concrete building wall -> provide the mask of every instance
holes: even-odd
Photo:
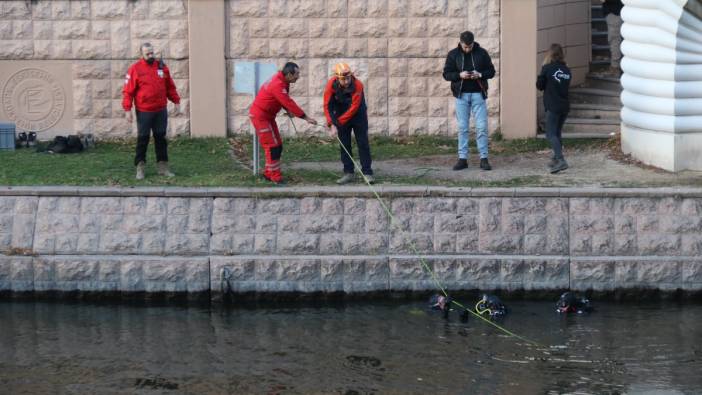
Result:
[[[322,120],[321,94],[332,65],[340,60],[349,62],[366,85],[372,134],[395,135],[429,134],[454,135],[456,128],[453,97],[441,74],[446,53],[457,45],[459,32],[473,30],[478,42],[490,52],[498,74],[490,81],[489,126],[491,132],[500,129],[501,83],[501,8],[518,3],[512,0],[381,0],[374,1],[316,0],[129,0],[35,1],[11,0],[0,2],[0,86],[4,100],[0,110],[0,119],[16,122],[19,129],[39,131],[39,139],[47,139],[57,134],[93,133],[102,138],[131,136],[136,126],[126,124],[120,102],[124,75],[129,65],[137,60],[139,44],[149,40],[163,54],[183,100],[180,113],[170,113],[169,134],[195,136],[250,132],[246,111],[253,98],[233,92],[234,65],[237,61],[252,60],[270,61],[280,65],[287,60],[297,61],[303,67],[303,76],[292,90],[293,97],[317,119]],[[225,86],[226,108],[213,111],[212,101],[219,102],[220,92],[209,87]],[[299,133],[322,133],[324,129],[297,122]],[[45,95],[27,100],[28,89],[39,87]],[[192,63],[190,46],[201,51],[196,64]],[[207,68],[207,59],[214,65],[224,62],[224,70]],[[284,133],[292,133],[290,122],[279,123]],[[217,39],[211,33],[223,30],[224,40]],[[191,79],[198,79],[197,87],[191,92]],[[199,28],[211,22],[214,29]],[[191,99],[199,104],[191,110]],[[224,18],[222,30],[218,18]]]
[[[456,129],[453,100],[448,83],[442,79],[442,70],[447,52],[458,45],[460,31],[473,30],[477,41],[490,52],[499,75],[490,81],[490,97],[488,101],[491,132],[499,127],[500,89],[500,0],[377,0],[369,1],[317,0],[294,1],[258,0],[227,0],[228,30],[227,62],[229,95],[228,118],[229,131],[235,133],[251,132],[247,112],[252,96],[236,94],[231,86],[236,60],[256,60],[274,62],[279,65],[290,59],[301,65],[302,77],[291,89],[292,96],[313,118],[323,119],[322,96],[325,83],[331,75],[331,67],[338,61],[347,61],[365,85],[371,135],[403,135],[424,134],[453,135]],[[323,127],[311,127],[303,122],[296,122],[299,133],[322,133]],[[282,133],[293,134],[289,121],[281,118],[278,123]]]
[[[78,132],[94,133],[101,137],[122,137],[132,135],[135,131],[126,123],[121,103],[121,93],[127,68],[137,59],[141,42],[151,42],[169,67],[183,101],[180,114],[170,113],[169,130],[170,135],[189,134],[188,31],[188,0],[113,0],[109,1],[97,0],[43,0],[35,1],[13,0],[0,2],[0,84],[3,102],[0,108],[0,119],[17,121],[18,128],[39,130],[39,138],[48,138],[56,134],[66,134]],[[54,88],[57,94],[53,99],[49,96],[28,102],[25,96],[29,88],[46,85],[47,92]]]

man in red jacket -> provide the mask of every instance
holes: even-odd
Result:
[[[275,117],[283,107],[290,116],[302,118],[312,125],[317,125],[316,120],[308,117],[289,95],[290,84],[295,83],[300,77],[299,65],[288,61],[281,71],[277,73],[261,87],[249,111],[249,115],[260,142],[265,152],[265,167],[263,175],[267,180],[277,184],[283,183],[280,167],[280,161],[283,147]]]
[[[131,111],[133,101],[136,108],[137,127],[138,131],[135,161],[136,169],[136,180],[144,180],[146,153],[152,129],[153,131],[158,171],[159,176],[175,177],[168,166],[167,143],[166,139],[167,123],[167,98],[175,104],[175,111],[179,111],[180,98],[170,74],[169,70],[162,61],[155,61],[153,46],[149,43],[144,43],[141,47],[142,58],[130,66],[127,73],[123,90],[123,106],[127,122],[131,125],[133,119]]]
[[[367,111],[364,94],[364,86],[353,74],[348,64],[344,63],[337,63],[333,69],[334,76],[328,80],[324,91],[323,102],[327,125],[331,134],[337,134],[341,142],[340,153],[344,175],[335,182],[341,185],[354,181],[354,162],[349,154],[352,154],[352,145],[351,133],[354,133],[359,153],[363,176],[370,184],[375,182],[371,165],[371,156],[368,138],[368,122]]]

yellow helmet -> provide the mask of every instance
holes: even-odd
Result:
[[[343,63],[338,63],[333,66],[333,72],[336,77],[341,77],[339,78],[343,79],[347,78],[352,75],[351,68],[350,70],[349,64],[341,62]]]

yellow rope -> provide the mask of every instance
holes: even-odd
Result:
[[[451,299],[453,304],[463,309],[484,322],[496,328],[509,336],[517,338],[532,345],[542,347],[539,343],[516,334],[488,319],[479,314],[486,311],[484,310],[479,313],[467,308],[462,304]],[[354,164],[355,170],[359,172],[365,182],[382,206],[391,221],[391,227],[396,221],[389,208],[366,177],[360,170],[361,168],[357,162],[343,144],[337,135],[334,136]],[[449,297],[445,289],[436,277],[435,273],[431,270],[416,248],[414,242],[410,240],[410,247],[415,255],[419,258],[424,270],[430,274],[434,283],[444,296]]]

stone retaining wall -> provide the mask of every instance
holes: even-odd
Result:
[[[451,289],[556,290],[567,289],[608,291],[635,288],[702,291],[702,189],[493,189],[396,187],[378,188],[396,220],[392,223],[377,200],[365,188],[197,189],[5,188],[0,191],[0,291],[211,292],[214,299],[224,292],[361,292],[435,289],[433,280],[422,268],[421,255],[443,285]]]

